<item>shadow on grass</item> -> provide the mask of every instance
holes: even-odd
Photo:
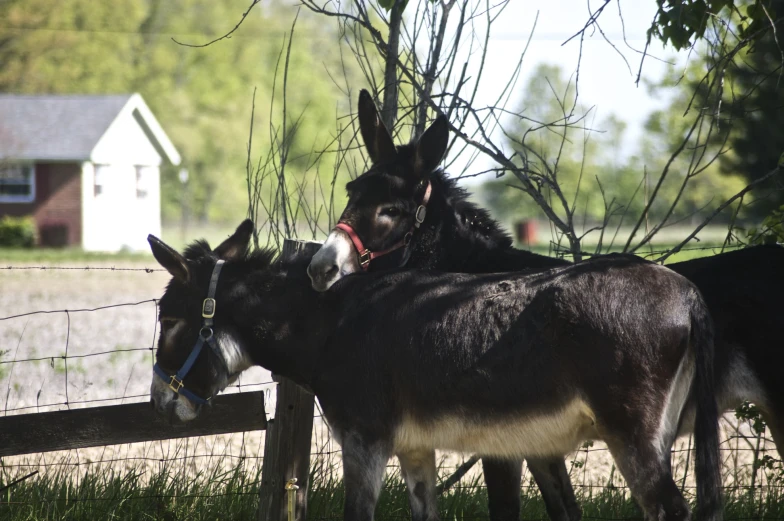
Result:
[[[118,463],[116,468],[93,470],[64,465],[22,482],[4,491],[0,500],[0,518],[7,521],[120,519],[125,520],[213,520],[217,519],[256,520],[257,495],[260,478],[258,466],[241,459],[233,468],[199,469],[191,465],[174,467],[164,462],[145,469],[130,462]],[[312,469],[308,521],[342,520],[344,491],[336,465],[315,461]],[[590,487],[578,489],[578,498],[583,509],[583,520],[643,519],[641,513],[625,488]],[[757,489],[753,495],[746,490],[730,490],[725,495],[725,520],[745,519],[784,519],[784,498],[777,487]],[[459,483],[438,499],[442,520],[466,521],[487,519],[486,492],[480,477]],[[396,468],[389,467],[376,513],[376,520],[409,520],[410,516],[406,489]],[[536,488],[529,483],[521,488],[522,520],[546,519],[545,508]],[[1,467],[0,490],[28,470],[22,469],[17,475],[8,467]],[[450,472],[441,472],[441,479],[445,479]]]

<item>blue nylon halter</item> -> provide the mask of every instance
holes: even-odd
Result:
[[[211,348],[224,368],[225,380],[230,377],[227,363],[215,339],[212,328],[216,305],[215,296],[218,278],[225,260],[218,260],[212,272],[207,298],[203,302],[202,311],[203,325],[199,332],[199,336],[190,354],[182,366],[175,375],[170,375],[156,363],[153,368],[155,374],[159,376],[163,381],[168,383],[170,389],[176,393],[183,396],[194,403],[203,405],[209,403],[212,397],[202,398],[186,388],[182,382],[195,363],[205,343]]]

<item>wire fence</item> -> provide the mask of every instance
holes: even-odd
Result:
[[[158,299],[170,277],[164,270],[144,267],[9,266],[1,268],[0,319],[0,406],[3,416],[148,401],[157,334]],[[252,505],[257,496],[264,451],[264,432],[249,432],[13,456],[0,459],[0,518],[32,508],[46,508],[63,503],[63,494],[36,494],[18,484],[2,492],[4,485],[27,476],[43,491],[47,485],[67,482],[73,490],[95,489],[86,495],[73,494],[67,501],[73,504],[123,504],[176,500],[232,498]],[[755,498],[758,503],[771,496],[779,497],[784,484],[778,452],[765,431],[757,432],[752,423],[728,413],[723,420],[721,448],[725,493]],[[628,495],[628,490],[603,443],[588,444],[565,458],[578,497],[592,497],[606,490]],[[340,451],[316,406],[311,452],[313,503],[309,519],[339,519],[318,498],[319,491],[340,481]],[[673,471],[677,482],[687,496],[694,496],[693,439],[680,438],[673,449]],[[244,373],[226,393],[264,390],[269,418],[275,409],[274,383],[269,372],[256,367]],[[462,480],[448,489],[451,496],[485,497],[480,465],[475,465]],[[439,475],[442,481],[452,475],[470,455],[438,453]],[[133,494],[120,485],[99,490],[93,481],[113,482],[108,476],[136,485]],[[389,488],[399,487],[399,469],[395,459],[388,465]],[[534,496],[538,493],[534,480],[525,469],[522,494]],[[384,510],[383,519],[409,518],[393,505]],[[486,507],[482,514],[464,510],[461,519],[486,518]],[[179,483],[168,488],[156,485],[160,480]],[[236,515],[237,519],[254,517],[250,511]],[[585,519],[613,519],[586,513]],[[744,519],[739,514],[728,519]]]

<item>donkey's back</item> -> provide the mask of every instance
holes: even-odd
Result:
[[[670,380],[687,354],[692,327],[692,309],[702,301],[689,281],[660,266],[627,256],[612,256],[562,268],[530,273],[468,275],[408,271],[376,277],[356,277],[336,287],[344,299],[341,325],[329,344],[343,369],[363,368],[356,377],[357,385],[393,396],[396,414],[427,418],[459,410],[468,415],[485,416],[553,411],[580,399],[593,409],[610,394],[650,378],[661,384]],[[608,378],[618,379],[614,388],[608,388]]]

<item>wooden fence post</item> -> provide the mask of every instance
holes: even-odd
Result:
[[[286,521],[287,517],[285,485],[289,479],[296,478],[298,487],[296,500],[295,521],[305,521],[307,512],[307,498],[309,483],[309,470],[314,407],[314,396],[289,380],[282,378],[274,378],[278,381],[276,410],[274,420],[269,420],[265,442],[258,516],[259,521]],[[290,257],[299,252],[305,252],[313,254],[321,247],[321,243],[297,241],[286,239],[283,246],[282,258]]]

